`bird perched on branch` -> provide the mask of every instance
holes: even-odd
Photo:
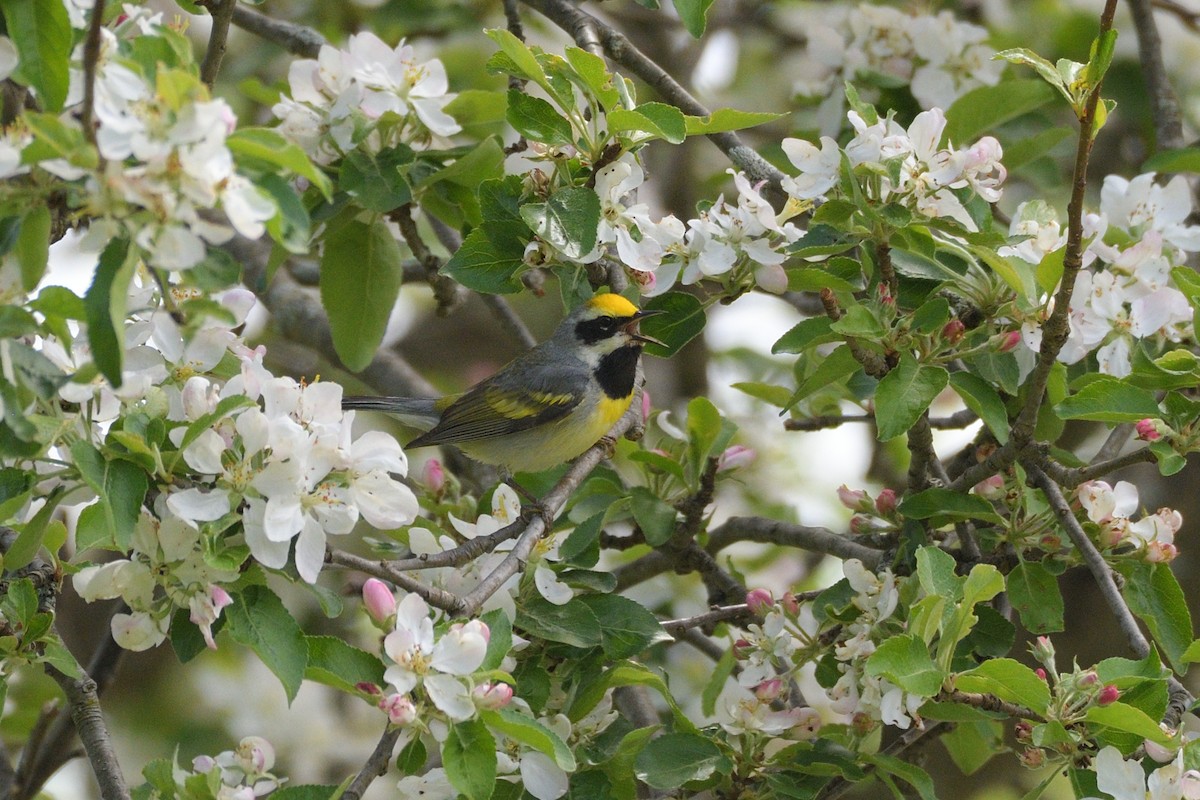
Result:
[[[345,397],[342,408],[381,411],[396,415],[406,423],[426,432],[407,444],[411,447],[451,444],[475,460],[511,471],[539,471],[575,458],[596,443],[626,412],[634,395],[638,364],[644,343],[663,344],[639,331],[639,321],[658,312],[638,310],[631,302],[618,294],[599,294],[565,316],[551,338],[518,357],[495,374],[461,394],[437,399],[392,397]]]

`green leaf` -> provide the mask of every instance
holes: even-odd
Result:
[[[561,769],[570,772],[576,768],[576,760],[570,748],[557,734],[534,719],[512,708],[504,708],[496,711],[482,711],[479,716],[487,725],[514,740],[532,748],[552,758]]]
[[[615,108],[607,114],[607,123],[613,132],[639,131],[650,134],[655,138],[662,139],[674,144],[682,143],[688,134],[684,115],[678,108],[663,103],[651,102],[640,105],[634,109]]]
[[[646,354],[662,358],[669,358],[702,332],[706,323],[705,306],[696,296],[684,292],[668,292],[651,299],[643,305],[643,309],[663,312],[641,322],[640,328],[645,334],[663,342],[667,348],[652,344],[645,347]]]
[[[980,519],[998,524],[1004,524],[1003,518],[992,509],[991,504],[976,494],[964,494],[939,487],[934,487],[915,494],[907,494],[900,502],[898,509],[902,515],[916,519],[933,519],[939,525],[951,522],[964,522],[970,519]]]
[[[985,720],[973,719],[960,722],[947,734],[940,738],[951,758],[964,775],[972,775],[980,769],[997,754],[1005,751],[1003,736],[1003,726],[997,720]]]
[[[1011,143],[1005,143],[1003,162],[1010,172],[1047,154],[1057,146],[1066,140],[1072,137],[1072,131],[1066,127],[1054,127]]]
[[[662,677],[641,664],[622,660],[607,670],[598,678],[585,685],[577,692],[567,714],[572,722],[577,722],[589,713],[600,701],[609,689],[622,686],[645,686],[658,692],[673,712],[673,722],[676,730],[691,732],[696,731],[696,727],[678,705]]]
[[[688,435],[689,455],[691,462],[698,472],[703,470],[708,459],[714,455],[714,447],[722,430],[722,418],[720,412],[710,400],[701,396],[692,399],[688,404],[686,430]]]
[[[863,761],[873,764],[883,773],[897,777],[914,787],[917,791],[917,796],[923,800],[937,800],[935,788],[933,781],[929,774],[920,767],[896,757],[882,753],[862,754]]]
[[[51,215],[48,207],[44,205],[34,205],[22,217],[15,250],[22,278],[22,287],[28,292],[32,291],[40,281],[45,272],[49,253],[49,242],[51,230]]]
[[[601,624],[589,607],[576,598],[561,606],[553,604],[539,597],[525,603],[517,609],[516,626],[534,637],[582,648],[597,647],[602,643]]]
[[[342,691],[356,692],[356,684],[365,683],[382,686],[384,682],[384,664],[376,655],[352,646],[335,636],[306,636],[307,662],[304,677],[333,687]]]
[[[360,149],[353,150],[344,158],[338,178],[338,189],[349,194],[366,210],[382,213],[388,213],[411,201],[413,193],[399,168],[413,161],[414,153],[410,148],[402,145],[373,154]]]
[[[975,374],[966,371],[951,373],[950,378],[951,388],[959,395],[967,406],[984,422],[1000,444],[1007,443],[1009,428],[1007,410],[998,393],[992,385]]]
[[[839,346],[823,358],[817,367],[797,388],[789,400],[786,408],[790,408],[813,393],[837,384],[860,371],[861,366],[848,346]]]
[[[1042,80],[1035,79],[1005,80],[993,86],[984,86],[974,89],[959,97],[946,112],[947,123],[943,138],[957,147],[965,147],[986,132],[993,131],[1002,124],[1047,104],[1055,98],[1055,91]]]
[[[1007,577],[1007,588],[1010,601],[1021,617],[1022,624],[1032,633],[1039,634],[1062,631],[1064,606],[1056,575],[1052,573],[1040,562],[1026,562],[1022,561]]]
[[[1172,746],[1172,739],[1163,732],[1158,723],[1143,711],[1131,705],[1118,701],[1105,706],[1093,706],[1087,710],[1086,718],[1089,723],[1133,734],[1139,737],[1151,740],[1165,746]]]
[[[917,421],[936,397],[948,384],[949,374],[944,368],[922,364],[905,352],[901,357],[899,364],[880,380],[875,397],[876,408],[877,438],[881,441],[887,441],[908,431]]]
[[[1023,65],[1031,67],[1048,83],[1055,88],[1070,102],[1071,98],[1061,74],[1054,64],[1026,48],[1012,48],[995,53],[993,59],[1006,61],[1010,63]]]
[[[1170,664],[1181,674],[1187,670],[1185,655],[1194,638],[1192,623],[1186,597],[1168,564],[1162,563],[1154,564],[1125,560],[1116,566],[1125,579],[1122,593],[1131,610],[1145,623]]]
[[[488,800],[495,789],[497,758],[495,740],[481,720],[470,720],[453,725],[442,748],[443,762],[450,784],[468,800]]]
[[[694,38],[699,39],[704,33],[707,23],[707,13],[714,0],[673,0],[677,12],[686,29]]]
[[[1161,413],[1152,391],[1136,387],[1123,380],[1109,376],[1099,376],[1073,395],[1054,406],[1055,413],[1062,419],[1078,419],[1107,422],[1135,422],[1147,417],[1158,417]]]
[[[504,29],[491,29],[484,32],[494,41],[517,69],[517,76],[531,80],[546,89],[550,89],[545,72],[528,46],[509,31]]]
[[[531,140],[557,145],[570,146],[574,144],[574,136],[570,122],[565,118],[546,100],[515,89],[510,89],[507,96],[508,104],[506,118],[510,125],[520,134]]]
[[[483,228],[475,228],[463,241],[459,248],[443,268],[441,274],[448,276],[469,289],[486,294],[509,294],[521,291],[522,285],[516,276],[527,267],[522,258],[523,252],[501,250],[489,237]]]
[[[578,47],[569,46],[564,49],[564,56],[575,72],[601,103],[606,110],[614,108],[620,101],[620,93],[614,85],[614,77],[609,71],[603,58]]]
[[[521,217],[534,233],[571,259],[579,259],[589,254],[595,247],[600,216],[599,198],[594,190],[584,187],[572,187],[557,191],[544,203],[523,205],[520,210]]]
[[[68,93],[69,81],[69,61],[73,44],[73,33],[65,6],[57,2],[41,2],[37,0],[0,0],[0,6],[9,36],[19,52],[19,77],[26,83],[35,89],[45,110],[54,113],[61,111]]]
[[[938,693],[945,676],[933,661],[926,644],[920,637],[910,634],[902,634],[885,639],[868,658],[866,664],[866,673],[871,676],[882,676],[909,693],[924,697],[930,697]]]
[[[733,647],[724,650],[704,688],[702,694],[701,711],[706,716],[714,715],[717,702],[733,672],[736,660]],[[1200,660],[1199,655],[1196,660]]]
[[[26,111],[20,117],[36,139],[21,151],[21,164],[30,165],[56,158],[63,158],[73,165],[87,169],[94,169],[98,164],[99,156],[95,146],[87,142],[81,130],[75,126],[69,126],[54,114]]]
[[[764,124],[785,116],[787,114],[767,112],[750,112],[727,108],[714,110],[710,115],[704,117],[692,116],[685,116],[687,136],[704,135],[739,130]]]
[[[582,595],[579,600],[593,611],[600,623],[603,649],[609,658],[620,659],[636,656],[655,643],[672,640],[652,613],[641,604],[623,596],[610,594]]]
[[[332,183],[329,177],[311,162],[304,150],[274,129],[258,127],[245,127],[237,130],[225,140],[229,149],[241,162],[258,161],[280,168],[292,174],[306,179],[328,199],[332,198]]]
[[[697,734],[687,733],[669,733],[648,742],[638,755],[635,762],[635,774],[638,779],[655,789],[674,789],[690,781],[706,779],[717,771],[726,772],[731,766],[711,739]]]
[[[1178,149],[1159,151],[1142,163],[1141,172],[1160,172],[1165,173],[1200,172],[1200,148],[1194,147],[1187,147]]]
[[[955,688],[962,691],[991,694],[1005,701],[1024,706],[1036,713],[1043,715],[1050,701],[1050,692],[1047,682],[1038,677],[1032,669],[1010,658],[997,658],[986,661],[972,670],[957,675],[954,679]]]
[[[133,258],[128,239],[118,238],[110,241],[100,256],[93,281],[84,298],[84,304],[92,353],[97,367],[115,389],[122,385],[122,364],[125,351],[124,330],[127,290],[136,268],[137,259]]]
[[[251,648],[280,681],[290,704],[294,700],[303,679],[308,661],[308,649],[303,631],[275,594],[265,586],[254,585],[234,595],[232,604],[225,610],[226,628],[235,641]]]
[[[321,260],[320,289],[322,303],[328,315],[335,350],[347,368],[357,373],[370,364],[380,346],[391,313],[397,299],[402,278],[401,249],[383,220],[366,223],[351,219],[327,233]]]
[[[675,509],[646,487],[634,487],[631,493],[631,511],[648,544],[658,546],[666,543],[675,532],[677,513]]]
[[[506,613],[499,609],[495,609],[482,615],[480,619],[487,625],[490,633],[485,657],[479,669],[482,671],[498,669],[501,663],[512,648],[512,625]]]
[[[77,533],[77,546],[80,551],[93,546],[113,547],[118,550],[127,550],[131,544],[133,530],[138,520],[148,487],[148,475],[131,463],[120,459],[107,460],[87,441],[79,440],[71,446],[72,459],[85,482],[98,496],[97,502],[86,508],[81,516]]]
[[[2,563],[5,572],[12,573],[29,564],[36,557],[48,529],[51,525],[51,516],[57,508],[62,493],[54,493],[48,497],[42,508],[24,525],[18,527],[19,533],[3,556]],[[55,520],[52,525],[64,527],[61,521]]]

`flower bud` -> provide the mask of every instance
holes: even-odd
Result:
[[[641,401],[642,419],[644,424],[648,423],[652,408],[652,400],[649,392],[644,389],[642,391]]]
[[[477,707],[488,710],[493,710],[505,707],[511,702],[513,695],[512,687],[503,683],[485,683],[477,686],[472,690],[472,695]]]
[[[1047,674],[1045,669],[1039,666],[1035,671],[1036,676],[1043,681],[1047,681]]]
[[[638,284],[640,291],[644,294],[653,291],[656,285],[657,281],[655,273],[647,271],[643,271],[635,269],[629,269],[629,274],[634,283]]]
[[[891,515],[896,509],[898,504],[897,495],[895,491],[889,488],[885,488],[880,492],[875,501],[875,506],[880,515],[885,516]]]
[[[1093,670],[1087,670],[1075,676],[1075,686],[1080,689],[1085,689],[1095,685],[1099,680],[1098,674]]]
[[[754,689],[754,693],[757,699],[763,702],[770,702],[775,700],[781,695],[783,687],[783,681],[779,678],[772,678],[757,685]]]
[[[1152,442],[1162,438],[1162,435],[1158,428],[1158,421],[1151,418],[1145,418],[1135,423],[1135,429],[1137,438],[1145,441]]]
[[[1006,353],[1012,351],[1021,341],[1020,331],[1012,330],[993,339],[997,352],[1002,353]]]
[[[1146,544],[1145,553],[1145,560],[1150,563],[1166,563],[1172,561],[1178,554],[1178,548],[1173,544],[1156,541],[1152,541]]]
[[[860,515],[854,515],[851,519],[849,528],[851,533],[855,535],[863,535],[871,532],[872,528],[871,522],[867,517]]]
[[[965,324],[960,320],[956,318],[949,321],[943,328],[941,332],[942,339],[947,343],[952,345],[958,343],[963,337],[965,333]]]
[[[738,639],[733,644],[733,651],[735,659],[739,660],[743,660],[747,659],[754,648],[750,641],[743,639]]]
[[[380,700],[377,707],[386,712],[391,724],[401,726],[409,725],[416,719],[417,713],[416,707],[407,695],[397,694],[392,694]]]
[[[428,460],[424,465],[422,481],[426,487],[436,494],[440,494],[444,489],[446,481],[445,471],[439,459],[434,458]]]
[[[757,458],[756,450],[743,445],[733,445],[724,451],[718,460],[718,472],[733,470],[749,465]]]
[[[789,616],[794,617],[798,615],[800,610],[800,603],[794,594],[788,590],[780,599],[780,604],[784,610]]]
[[[754,274],[756,285],[764,291],[773,294],[780,295],[788,290],[788,275],[781,264],[761,264],[755,269]]]
[[[863,505],[869,502],[869,494],[864,490],[851,490],[844,484],[837,489],[837,494],[840,502],[847,508],[853,511],[860,510]]]
[[[1005,495],[1005,483],[1004,478],[1000,473],[986,478],[975,485],[974,492],[981,497],[988,500],[993,501],[1002,499]]]
[[[217,762],[213,757],[205,755],[201,755],[194,758],[192,762],[192,771],[198,773],[208,773],[217,767]]]
[[[1032,735],[1032,726],[1028,721],[1020,720],[1014,725],[1014,735],[1018,742],[1025,743],[1030,742]]]
[[[764,614],[774,606],[774,599],[772,594],[769,590],[760,587],[750,590],[746,596],[746,602],[750,611],[760,616]]]
[[[1098,694],[1096,699],[1097,705],[1102,706],[1110,705],[1118,700],[1120,696],[1120,691],[1115,685],[1110,684],[1103,687]]]
[[[1055,656],[1055,651],[1052,643],[1048,636],[1037,636],[1034,645],[1031,646],[1030,651],[1036,661],[1046,666],[1051,669]]]
[[[1173,760],[1178,750],[1178,746],[1165,746],[1147,738],[1144,742],[1144,748],[1147,755],[1155,761],[1159,763],[1167,763]],[[1177,731],[1170,728],[1164,724],[1160,723],[1160,728],[1169,736],[1173,738],[1177,735]]]
[[[1018,755],[1022,764],[1028,768],[1033,769],[1037,769],[1043,766],[1045,762],[1045,754],[1040,748],[1028,748]]]
[[[375,578],[369,578],[363,585],[362,594],[365,608],[372,619],[379,624],[385,624],[396,613],[396,601],[394,595],[389,587],[381,581]]]
[[[256,736],[248,736],[241,740],[235,752],[238,765],[247,775],[258,775],[267,772],[275,765],[275,752],[273,747],[266,739]]]
[[[864,736],[870,733],[876,726],[876,722],[865,712],[861,711],[854,713],[851,722],[851,726],[854,732],[860,736]]]
[[[364,694],[371,696],[382,696],[382,690],[380,686],[369,682],[363,681],[355,684],[355,689]]]

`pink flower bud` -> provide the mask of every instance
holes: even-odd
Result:
[[[837,489],[838,499],[845,507],[853,511],[860,510],[864,504],[869,502],[869,494],[864,490],[851,490],[844,484]]]
[[[359,682],[355,684],[355,689],[360,692],[369,696],[382,696],[382,689],[377,685],[367,682]]]
[[[1003,334],[999,339],[996,348],[998,352],[1003,353],[1011,352],[1021,341],[1020,331],[1014,330]]]
[[[1155,741],[1147,739],[1144,742],[1144,748],[1147,755],[1155,761],[1159,763],[1167,763],[1173,760],[1178,750],[1178,747],[1165,746]],[[1173,738],[1177,735],[1176,731],[1171,729],[1165,725],[1160,723],[1160,728],[1169,736]]]
[[[378,707],[386,713],[391,724],[402,726],[409,725],[416,719],[417,713],[416,707],[407,695],[393,694],[379,700]]]
[[[1178,553],[1178,548],[1173,544],[1156,541],[1152,541],[1146,544],[1145,553],[1145,560],[1150,563],[1166,563],[1174,560]]]
[[[505,707],[511,702],[513,695],[512,687],[503,683],[485,683],[477,686],[472,690],[473,698],[477,707],[482,709],[493,710]]]
[[[649,392],[644,389],[642,391],[641,406],[643,423],[648,423],[652,409],[652,402]]]
[[[195,773],[207,773],[217,767],[217,762],[213,757],[205,755],[201,755],[194,758],[192,762],[192,768]]]
[[[719,458],[717,468],[719,472],[737,469],[748,465],[756,459],[757,454],[754,449],[741,445],[733,445],[725,450]]]
[[[733,645],[733,650],[735,658],[739,660],[745,660],[753,649],[753,645],[747,639],[737,639]]]
[[[756,285],[765,292],[780,295],[788,290],[788,275],[781,264],[764,264],[758,266],[754,273]]]
[[[780,604],[786,613],[790,616],[794,617],[798,615],[800,610],[800,603],[794,594],[790,590],[784,594],[780,600]]]
[[[396,602],[395,597],[390,588],[381,581],[375,578],[370,578],[364,583],[362,594],[365,608],[370,616],[376,623],[384,624],[396,613]]]
[[[871,522],[867,517],[860,515],[854,515],[850,521],[850,532],[855,535],[863,535],[871,532],[872,528]]]
[[[1097,674],[1094,670],[1088,670],[1076,676],[1075,683],[1077,688],[1083,689],[1088,688],[1098,683],[1099,678]]]
[[[1135,425],[1135,430],[1138,438],[1145,441],[1152,442],[1162,438],[1162,435],[1158,429],[1157,420],[1146,418],[1138,421]]]
[[[887,516],[891,514],[896,510],[898,502],[896,492],[889,488],[885,488],[880,492],[875,501],[875,506],[880,515]]]
[[[240,768],[249,775],[256,775],[268,772],[275,764],[275,752],[273,747],[266,739],[256,736],[249,736],[242,739],[235,751],[236,760]]]
[[[441,463],[438,459],[434,458],[427,461],[424,466],[423,472],[422,481],[426,487],[436,494],[440,494],[443,491],[446,481],[445,471]]]
[[[997,474],[987,478],[975,485],[974,492],[985,499],[994,501],[1001,499],[1005,496],[1005,485],[1004,476]]]
[[[1047,674],[1045,668],[1038,667],[1035,671],[1036,676],[1043,681],[1047,681]]]
[[[747,593],[746,600],[749,610],[758,615],[762,615],[768,611],[774,604],[774,598],[770,591],[764,588],[755,588]]]
[[[1120,696],[1120,691],[1115,685],[1109,684],[1102,689],[1097,696],[1097,705],[1102,706],[1107,706],[1117,701]]]
[[[653,291],[657,281],[655,273],[641,270],[632,269],[628,271],[633,281],[638,285],[640,290],[643,294]]]
[[[778,698],[782,692],[783,684],[781,678],[772,678],[757,685],[754,689],[754,693],[757,699],[764,702],[770,702]]]
[[[1031,739],[1032,733],[1032,726],[1028,721],[1022,720],[1015,723],[1014,730],[1015,738],[1020,742],[1027,742]]]
[[[949,344],[955,344],[961,340],[965,333],[965,325],[960,319],[951,319],[943,328],[941,332],[942,339]]]

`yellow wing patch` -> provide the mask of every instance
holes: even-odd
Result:
[[[637,313],[637,308],[631,302],[621,295],[613,293],[605,293],[597,295],[588,301],[589,305],[607,314],[617,317],[628,317]]]
[[[489,406],[506,419],[514,420],[537,416],[557,406],[570,405],[576,402],[577,398],[570,394],[564,394],[534,391],[524,392],[508,392],[497,390],[487,392],[486,399]]]

